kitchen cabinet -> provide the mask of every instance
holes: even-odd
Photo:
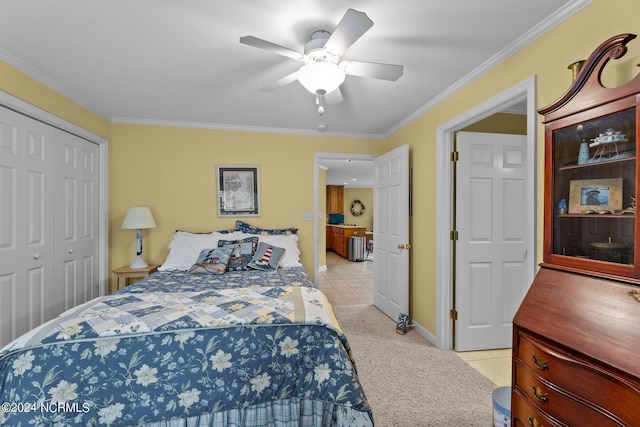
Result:
[[[326,185],[326,192],[327,202],[326,204],[327,214],[344,214],[344,186],[336,185]]]
[[[327,225],[327,249],[333,251],[342,257],[348,259],[348,247],[349,237],[356,236],[364,237],[366,232],[366,227],[359,227],[339,225]]]
[[[640,75],[618,88],[604,88],[598,80],[607,62],[624,56],[627,43],[636,37],[631,34],[622,34],[606,41],[593,52],[570,88],[559,101],[538,111],[545,117],[545,180],[543,258],[541,268],[513,319],[512,425],[579,426],[639,426],[640,416],[635,409],[640,405],[640,367],[637,363],[640,346],[640,262],[638,250],[638,217],[635,211],[638,183],[637,143],[639,131]]]

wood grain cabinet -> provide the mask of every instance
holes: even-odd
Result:
[[[365,237],[366,227],[356,227],[335,225],[337,226],[327,226],[327,249],[333,250],[336,253],[342,257],[348,259],[348,243],[350,237],[355,236]]]
[[[636,35],[622,34],[606,41],[593,52],[569,89],[558,102],[538,111],[544,116],[545,134],[545,179],[543,259],[540,270],[513,319],[512,426],[640,426],[640,364],[638,358],[640,347],[640,255],[638,248],[638,218],[635,201],[638,195],[638,165],[636,157],[640,128],[640,75],[618,88],[604,88],[600,82],[600,74],[609,61],[621,58]]]
[[[327,214],[344,214],[344,186],[334,185],[327,185],[326,189],[327,199]]]

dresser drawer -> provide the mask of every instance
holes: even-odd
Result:
[[[525,396],[529,398],[529,403],[538,408],[555,419],[572,426],[578,426],[585,427],[589,426],[600,427],[620,427],[619,423],[609,418],[603,414],[576,401],[564,394],[552,384],[547,384],[536,375],[532,373],[517,361],[515,366],[516,370],[515,375],[515,387]]]
[[[623,425],[638,425],[640,416],[637,409],[640,404],[640,388],[582,359],[557,349],[520,332],[516,359],[548,384],[553,384],[565,390],[578,397],[585,405],[593,407],[599,411],[606,412],[601,408],[607,408],[608,412]]]
[[[551,420],[551,418],[534,405],[530,405],[528,401],[521,395],[519,390],[515,389],[512,393],[511,412],[512,410],[512,425],[515,427],[565,427],[565,425]]]

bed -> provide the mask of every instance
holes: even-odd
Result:
[[[159,272],[116,293],[97,298],[67,312],[22,336],[0,351],[0,425],[129,425],[150,426],[373,426],[373,417],[357,375],[349,345],[325,296],[315,287],[300,262],[296,233],[254,233],[245,229],[212,233],[176,232],[169,248],[169,255]],[[234,267],[227,259],[223,273],[217,264],[211,271],[198,260],[220,261],[218,248],[226,248],[226,242],[242,242],[244,262],[236,252]],[[251,263],[277,258],[278,248],[282,250],[274,268],[250,268]],[[215,248],[214,256],[202,253]]]

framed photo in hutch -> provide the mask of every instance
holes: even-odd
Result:
[[[605,211],[612,213],[616,211],[620,211],[622,207],[622,178],[610,178],[606,179],[594,179],[574,180],[570,181],[569,214],[577,214],[590,212],[599,213]]]
[[[260,196],[259,173],[259,166],[254,165],[244,166],[222,165],[216,165],[218,217],[225,217],[234,216],[238,217],[255,216],[260,216]]]

